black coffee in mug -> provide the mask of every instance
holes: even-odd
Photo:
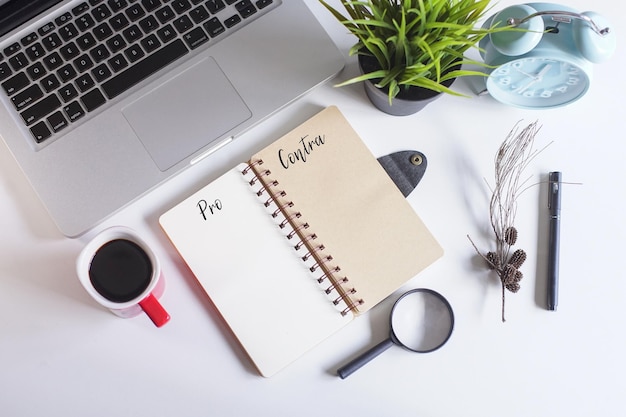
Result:
[[[121,303],[131,301],[144,292],[150,283],[153,272],[151,260],[144,250],[134,242],[124,239],[117,239],[108,242],[98,249],[92,259],[89,271],[90,280],[96,291],[108,300]]]

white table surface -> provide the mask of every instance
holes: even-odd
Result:
[[[365,415],[514,417],[565,416],[624,416],[625,333],[626,270],[623,256],[626,228],[624,217],[626,163],[626,120],[622,100],[626,91],[623,72],[626,61],[623,21],[626,9],[621,2],[570,0],[567,4],[580,10],[593,9],[611,18],[618,36],[618,51],[609,62],[595,66],[592,87],[583,99],[567,107],[542,111],[522,110],[500,104],[487,96],[470,98],[443,97],[414,116],[398,118],[381,113],[368,103],[361,86],[334,88],[331,83],[318,88],[243,137],[120,212],[83,238],[72,240],[60,235],[5,147],[0,145],[0,414],[4,416],[126,416]],[[261,378],[156,225],[161,212],[325,107],[337,104],[376,156],[410,148],[426,153],[429,165],[425,177],[408,199],[444,248],[446,255],[392,296],[272,378]],[[531,184],[545,181],[548,171],[562,170],[564,181],[582,184],[564,186],[563,193],[560,300],[557,312],[546,311],[546,184],[533,186],[520,196],[516,225],[520,233],[518,246],[528,252],[521,292],[507,295],[507,323],[500,321],[500,287],[498,279],[480,266],[467,234],[483,249],[490,249],[487,183],[492,183],[494,153],[515,124],[525,125],[537,119],[542,126],[535,143],[538,149],[550,144],[525,170]],[[149,241],[161,259],[168,286],[162,300],[172,316],[171,322],[157,330],[145,315],[124,321],[97,305],[78,284],[74,262],[85,241],[98,231],[113,224],[131,227]],[[456,327],[448,344],[432,354],[414,354],[394,347],[344,381],[335,376],[335,369],[361,350],[387,337],[389,305],[403,290],[427,286],[447,296],[456,314]],[[338,81],[357,74],[355,59],[346,54],[354,39],[314,0],[306,0],[346,56],[347,64]],[[457,79],[454,88],[472,94],[474,83]],[[514,2],[502,1],[494,7],[494,11]]]

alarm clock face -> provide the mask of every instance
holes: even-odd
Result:
[[[560,106],[574,101],[585,93],[589,85],[589,78],[581,68],[565,61],[545,58],[529,57],[509,62],[493,70],[487,80],[487,88],[491,96],[504,103],[525,108],[547,108]]]

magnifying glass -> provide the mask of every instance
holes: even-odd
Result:
[[[393,345],[397,345],[413,352],[424,353],[431,352],[443,346],[450,338],[454,325],[454,314],[448,301],[439,293],[430,289],[418,288],[407,292],[400,296],[393,306],[390,315],[390,325],[391,329],[389,338],[373,347],[337,370],[339,378],[344,379],[376,357]]]

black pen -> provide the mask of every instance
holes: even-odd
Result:
[[[549,192],[548,199],[549,217],[549,234],[548,257],[548,267],[547,306],[548,310],[554,311],[557,309],[558,299],[559,273],[559,258],[560,236],[561,187],[561,172],[549,172]]]

